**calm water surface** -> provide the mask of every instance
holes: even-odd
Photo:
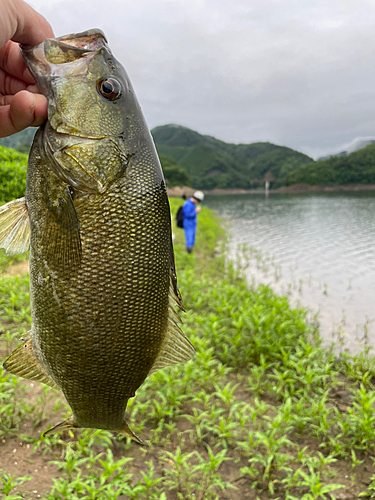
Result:
[[[289,294],[294,304],[298,301],[319,314],[321,332],[326,341],[341,340],[349,350],[358,350],[365,341],[375,347],[375,192],[356,193],[329,193],[290,195],[272,194],[266,199],[264,195],[206,196],[205,204],[229,222],[230,246],[230,256],[234,257],[240,244],[246,244],[254,249],[250,254],[250,264],[247,272],[249,280],[270,283],[277,292]]]

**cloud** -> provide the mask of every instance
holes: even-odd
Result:
[[[51,22],[57,35],[98,27],[105,31],[114,54],[128,71],[150,127],[171,122],[182,124],[229,142],[249,142],[264,140],[286,145],[316,156],[335,151],[355,137],[375,135],[375,66],[373,62],[375,41],[375,2],[366,0],[309,0],[175,0],[101,1],[34,0],[31,4]]]

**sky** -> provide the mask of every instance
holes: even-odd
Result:
[[[73,0],[31,0],[30,4],[48,19],[57,36],[99,27],[105,32],[112,52],[127,70],[150,128],[169,123],[176,123],[228,142],[241,143],[267,141],[297,149],[315,158],[342,150],[358,138],[375,136],[375,0]]]

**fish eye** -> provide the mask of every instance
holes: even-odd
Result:
[[[112,78],[105,78],[107,79],[103,79],[98,82],[98,90],[103,97],[111,101],[113,101],[121,96],[122,93],[120,84],[116,79]]]

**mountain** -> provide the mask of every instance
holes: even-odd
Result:
[[[320,184],[325,185],[365,184],[375,184],[375,143],[364,148],[344,156],[337,156],[321,161],[317,161],[311,164],[302,165],[292,172],[289,173],[286,179],[286,185],[300,183],[314,185]]]
[[[328,159],[332,157],[337,157],[346,156],[351,153],[357,151],[375,143],[375,138],[361,138],[354,140],[351,144],[346,147],[345,150],[318,158],[318,161],[323,161]]]
[[[222,188],[240,188],[247,189],[264,185],[264,179],[265,175],[272,180],[274,188],[283,184],[286,176],[301,165],[313,162],[310,157],[286,147],[276,145],[266,142],[247,144],[230,144],[207,135],[203,135],[193,130],[179,125],[170,124],[156,127],[151,131],[159,154],[169,156],[185,169],[191,179],[193,187],[205,189]]]
[[[274,188],[283,185],[288,174],[293,171],[301,165],[313,162],[311,158],[290,148],[279,146],[266,142],[261,142],[249,144],[230,144],[207,135],[203,135],[191,129],[178,125],[171,124],[156,127],[151,131],[159,154],[162,159],[163,167],[167,167],[166,176],[171,186],[184,177],[183,172],[177,172],[175,165],[172,172],[170,163],[172,160],[185,171],[187,175],[186,182],[196,188],[208,189],[219,188],[241,188],[246,189],[263,186],[266,173]],[[35,128],[30,128],[11,136],[0,140],[0,145],[26,152],[28,147],[31,143],[35,132]],[[167,163],[165,157],[169,157]]]

